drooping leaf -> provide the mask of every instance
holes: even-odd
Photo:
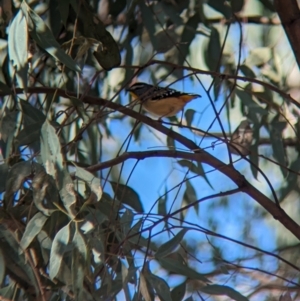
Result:
[[[20,146],[27,145],[31,146],[34,142],[39,141],[40,137],[41,129],[43,122],[36,122],[24,127],[18,134],[16,137],[16,138],[15,142],[18,147]]]
[[[139,196],[136,191],[127,185],[126,185],[119,183],[114,182],[110,182],[117,198],[119,201],[130,206],[138,212],[144,212],[143,206]]]
[[[229,297],[233,300],[240,301],[249,301],[249,299],[242,295],[237,291],[231,288],[231,287],[220,285],[206,285],[208,286],[201,287],[200,290],[205,293],[211,295],[224,295]]]
[[[205,282],[209,282],[209,280],[203,275],[197,272],[186,265],[178,258],[176,259],[175,260],[173,256],[167,256],[169,257],[165,257],[157,259],[160,264],[161,264],[163,268],[170,272],[171,272],[188,277],[190,279],[197,279]]]
[[[195,204],[194,207],[197,213],[198,213],[199,209],[199,203],[195,201],[197,201],[197,195],[195,189],[190,182],[191,181],[186,181],[186,189],[184,193],[183,200],[187,202],[187,204],[191,204],[193,203]]]
[[[67,27],[67,20],[69,13],[69,7],[70,5],[69,0],[58,0],[58,9],[61,16],[62,21],[65,27],[66,29]]]
[[[50,30],[41,17],[36,14],[27,4],[24,0],[21,5],[22,11],[26,18],[29,31],[31,36],[41,48],[48,52],[49,54],[72,70],[78,72],[82,72],[78,65],[74,62],[72,58],[63,51]]]
[[[248,116],[250,117],[249,118],[254,121],[254,117],[251,116],[257,113],[261,115],[265,115],[268,113],[267,110],[263,109],[265,108],[257,102],[255,100],[250,93],[248,93],[242,90],[238,89],[235,90],[236,94],[240,99],[243,104],[249,108],[249,111],[253,114]]]
[[[5,189],[7,179],[8,175],[8,165],[5,163],[1,164],[0,165],[0,179],[3,179],[0,182],[0,193],[2,193]]]
[[[90,38],[97,40],[101,44],[98,48],[93,54],[100,65],[106,70],[110,70],[115,67],[120,65],[121,61],[120,51],[118,46],[111,34],[107,31],[105,26],[100,19],[99,19],[92,13],[88,9],[86,4],[81,5],[80,16],[84,24],[84,33],[85,37]]]
[[[68,224],[58,231],[58,232],[54,238],[53,243],[51,248],[49,266],[49,275],[51,279],[54,279],[57,275],[60,269],[62,263],[63,257],[68,247],[70,236],[70,228],[69,224]]]
[[[5,276],[5,260],[4,255],[1,248],[0,249],[0,284],[2,284]],[[0,294],[1,296],[1,292]]]
[[[217,11],[224,15],[225,18],[228,19],[230,18],[232,13],[229,5],[226,5],[224,2],[216,0],[208,0],[207,3],[207,4],[213,8]]]
[[[174,251],[174,249],[178,247],[188,229],[182,229],[171,239],[159,247],[155,255],[156,258],[158,259],[164,257],[168,255],[172,252]]]
[[[100,179],[96,177],[92,174],[84,169],[78,166],[76,166],[76,171],[75,176],[88,184],[91,190],[95,195],[96,197],[96,201],[98,201],[101,199],[103,191],[102,193],[102,191]]]
[[[172,301],[181,301],[183,298],[185,294],[186,290],[186,283],[184,280],[184,282],[177,286],[171,291],[171,295]]]
[[[274,118],[272,122],[269,125],[270,134],[270,138],[272,146],[274,156],[280,165],[280,168],[283,175],[285,178],[287,175],[287,170],[284,166],[288,166],[288,161],[285,147],[283,143],[283,139],[282,134],[283,131],[286,127],[286,122],[282,122],[278,121],[278,118]]]
[[[15,69],[18,83],[21,88],[27,88],[27,82],[28,62],[27,64],[28,56],[28,36],[27,23],[25,17],[20,9],[12,22],[9,29],[8,40],[8,53],[11,61],[13,61],[13,65]]]
[[[44,215],[49,216],[58,208],[54,205],[59,205],[59,195],[57,187],[53,177],[47,174],[44,169],[40,169],[40,170],[36,172],[32,180],[33,196],[33,201],[37,209],[41,211]]]
[[[245,0],[232,0],[230,1],[232,12],[235,13],[240,12],[244,6],[245,2]]]
[[[193,117],[194,119],[195,110],[189,109],[185,111],[185,115],[186,121],[188,126],[191,126],[192,125]]]
[[[151,301],[152,299],[149,292],[147,285],[146,279],[143,273],[140,274],[139,283],[139,292],[143,297],[145,300],[146,301]]]
[[[44,168],[39,164],[34,162],[26,161],[21,161],[23,162],[16,163],[10,170],[7,177],[6,184],[6,189],[5,200],[7,204],[11,202],[13,198],[14,193],[21,188],[22,185],[29,175],[33,175],[35,173],[39,172]]]
[[[10,134],[15,132],[18,115],[21,113],[18,111],[14,111],[7,113],[1,120],[1,126],[0,128],[1,138],[6,142]]]
[[[150,272],[145,273],[146,279],[155,290],[161,301],[172,301],[171,295],[170,293],[170,289],[166,281],[159,277],[153,274],[149,271]]]
[[[52,125],[46,120],[42,127],[41,134],[41,154],[43,163],[48,174],[50,174],[56,181],[60,196],[65,208],[67,209],[72,218],[75,216],[74,206],[76,201],[76,197],[74,189],[74,185],[70,176],[67,170],[63,161],[59,139]]]
[[[209,70],[215,71],[219,71],[216,69],[220,67],[221,48],[220,35],[218,31],[215,27],[212,27],[210,36],[205,52],[205,57],[204,55],[206,65],[208,66]]]
[[[46,119],[46,117],[42,111],[38,109],[33,106],[28,102],[23,100],[20,100],[22,111],[30,122],[44,122]]]
[[[25,250],[30,244],[36,236],[42,229],[44,225],[47,220],[47,217],[40,212],[39,212],[33,216],[27,224],[26,227],[25,231],[20,242],[20,246],[22,250]]]

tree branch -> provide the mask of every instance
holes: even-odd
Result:
[[[275,204],[272,200],[267,197],[259,190],[249,183],[242,174],[235,170],[233,166],[226,164],[200,148],[194,142],[174,131],[162,125],[161,122],[152,119],[148,117],[116,103],[108,101],[104,99],[91,96],[85,96],[82,100],[85,103],[96,105],[104,106],[113,110],[121,112],[126,115],[136,119],[164,134],[172,138],[194,153],[189,157],[193,160],[207,164],[225,175],[233,181],[241,191],[247,194],[251,197],[270,213],[270,214],[299,239],[300,239],[300,226],[281,208]],[[56,95],[68,98],[69,96],[77,97],[76,93],[66,91],[62,89],[38,87],[28,88],[27,93],[56,93]],[[24,93],[23,89],[16,89],[14,93]],[[0,95],[7,95],[7,93],[3,92]]]

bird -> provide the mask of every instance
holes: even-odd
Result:
[[[130,93],[135,102],[141,103],[142,107],[151,114],[160,118],[165,117],[170,117],[175,116],[178,112],[183,110],[184,106],[191,101],[196,98],[201,97],[200,95],[196,94],[187,93],[181,92],[171,88],[155,86],[142,82],[138,82],[127,88],[126,91]]]

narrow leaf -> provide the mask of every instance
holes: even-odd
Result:
[[[149,272],[145,274],[147,280],[150,284],[155,290],[161,301],[172,301],[171,295],[170,293],[170,289],[166,281],[159,277]]]
[[[78,166],[76,166],[76,171],[75,175],[78,179],[79,178],[88,184],[91,189],[92,192],[95,193],[98,202],[101,199],[102,195],[103,192],[101,187],[101,183],[100,179],[94,176],[93,174]]]
[[[171,295],[172,301],[181,301],[183,298],[185,294],[186,290],[186,282],[184,282],[174,288],[171,292]]]
[[[28,223],[25,229],[25,231],[22,237],[20,244],[21,249],[24,250],[27,248],[36,236],[42,229],[44,225],[47,220],[47,217],[40,212],[39,212],[33,216]]]
[[[51,248],[49,266],[49,275],[51,279],[54,279],[57,275],[61,266],[64,254],[67,248],[68,242],[69,244],[70,233],[69,224],[59,230],[55,237]]]
[[[114,182],[110,182],[117,198],[119,201],[130,206],[138,212],[144,212],[143,206],[139,196],[136,191],[127,185],[126,185],[119,183]]]
[[[28,33],[26,20],[21,10],[19,11],[13,20],[10,26],[8,36],[8,53],[11,61],[13,61],[13,65],[16,71],[18,83],[21,88],[27,88],[27,82],[28,62],[27,64],[28,56]]]
[[[5,260],[4,255],[1,248],[0,249],[0,285],[2,284],[5,276]],[[1,297],[1,293],[0,295]]]
[[[238,292],[230,287],[226,286],[218,285],[210,285],[203,287],[199,288],[201,291],[207,294],[212,295],[225,295],[229,297],[233,300],[240,301],[249,301],[249,299],[242,295]]]
[[[40,17],[27,5],[24,0],[21,5],[21,9],[26,17],[30,34],[32,38],[36,41],[39,46],[49,53],[49,54],[72,70],[77,72],[81,72],[80,67],[74,62],[72,58],[68,55],[61,49],[59,44],[56,40],[48,26],[44,22],[41,17]]]
[[[177,233],[173,238],[159,247],[155,255],[156,258],[161,258],[166,256],[172,252],[179,245],[188,229],[183,229]]]
[[[172,258],[165,257],[163,258],[159,258],[157,259],[162,266],[164,268],[170,272],[176,273],[180,275],[186,276],[191,279],[197,279],[205,282],[209,282],[209,280],[203,275],[199,273],[185,265],[179,260],[176,260]]]

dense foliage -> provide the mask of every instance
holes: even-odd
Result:
[[[65,0],[17,1],[2,0],[0,4],[0,125],[0,300],[216,300],[300,300],[299,267],[299,249],[300,227],[298,223],[300,188],[298,172],[300,168],[299,119],[299,40],[292,19],[300,13],[295,1],[247,0],[169,0],[156,1],[148,0]],[[136,82],[144,82],[202,95],[185,106],[183,114],[159,120],[145,112],[125,92],[125,88]]]

